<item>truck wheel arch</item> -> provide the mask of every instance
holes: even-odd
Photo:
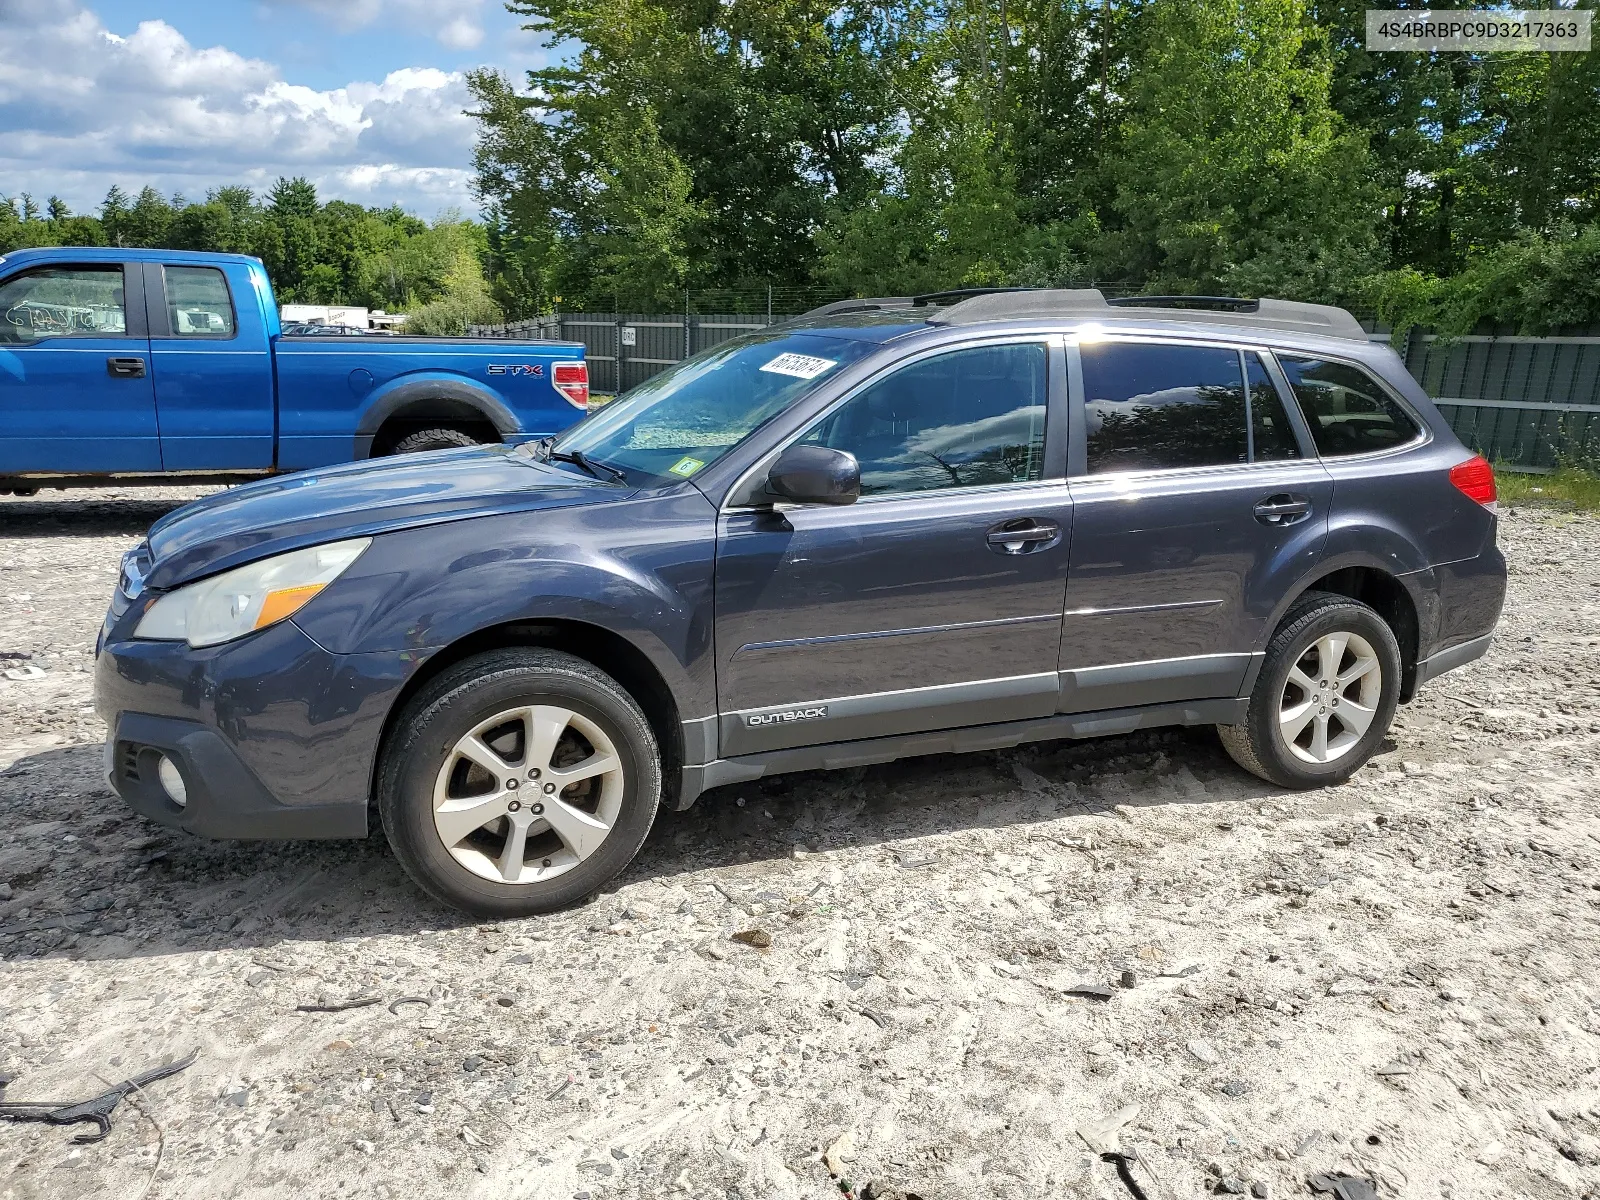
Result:
[[[495,395],[461,380],[426,378],[401,382],[378,393],[363,411],[355,433],[354,458],[358,460],[387,452],[388,446],[415,429],[431,426],[492,430],[497,441],[519,430],[516,417]]]

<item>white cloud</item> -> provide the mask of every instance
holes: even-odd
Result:
[[[267,0],[271,5],[280,7],[291,5],[316,12],[344,32],[367,28],[381,21],[430,36],[450,49],[468,49],[478,46],[485,36],[481,16],[485,0]]]
[[[306,174],[327,197],[340,196],[366,203],[399,202],[428,215],[442,207],[473,208],[468,186],[473,124],[463,111],[471,103],[462,76],[429,67],[395,70],[379,82],[360,81],[322,91],[287,81],[275,65],[220,47],[197,48],[163,21],[145,21],[125,35],[111,32],[92,11],[67,3],[39,5],[27,0],[0,0],[0,27],[7,31],[0,59],[0,190],[62,195],[76,211],[92,210],[113,181],[134,189],[147,183],[195,197],[220,184],[242,182],[261,188],[280,175]],[[474,5],[439,3],[438,9],[460,12]],[[356,0],[355,7],[378,4],[380,0]]]

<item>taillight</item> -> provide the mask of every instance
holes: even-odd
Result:
[[[1470,459],[1451,468],[1449,477],[1452,484],[1465,495],[1476,502],[1486,506],[1495,506],[1497,501],[1497,490],[1493,469],[1490,463],[1480,455]]]
[[[589,399],[589,382],[586,362],[560,362],[553,364],[552,379],[554,387],[567,401],[580,410],[586,410]]]

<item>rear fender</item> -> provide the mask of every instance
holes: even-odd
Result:
[[[444,372],[427,372],[400,376],[372,392],[361,411],[355,437],[354,457],[361,460],[370,456],[374,437],[389,419],[413,407],[425,409],[429,401],[441,402],[440,419],[461,420],[466,410],[492,425],[502,439],[519,432],[520,426],[515,415],[502,399],[490,389],[460,376]]]

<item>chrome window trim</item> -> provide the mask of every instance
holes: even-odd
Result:
[[[893,372],[933,357],[985,346],[1016,344],[1038,344],[1047,351],[1046,436],[1048,441],[1049,401],[1048,353],[1064,342],[1061,332],[1007,332],[929,347],[889,362],[839,397],[798,431],[763,454],[739,476],[727,493],[729,497],[739,495],[757,474],[770,468],[775,458],[848,402]],[[1066,480],[1045,478],[969,487],[951,487],[860,497],[854,505],[909,498],[977,494],[1000,489],[1033,487],[1045,484],[1063,484]],[[821,505],[777,504],[771,506],[731,504],[724,500],[718,515],[729,513],[781,511],[830,507]]]

